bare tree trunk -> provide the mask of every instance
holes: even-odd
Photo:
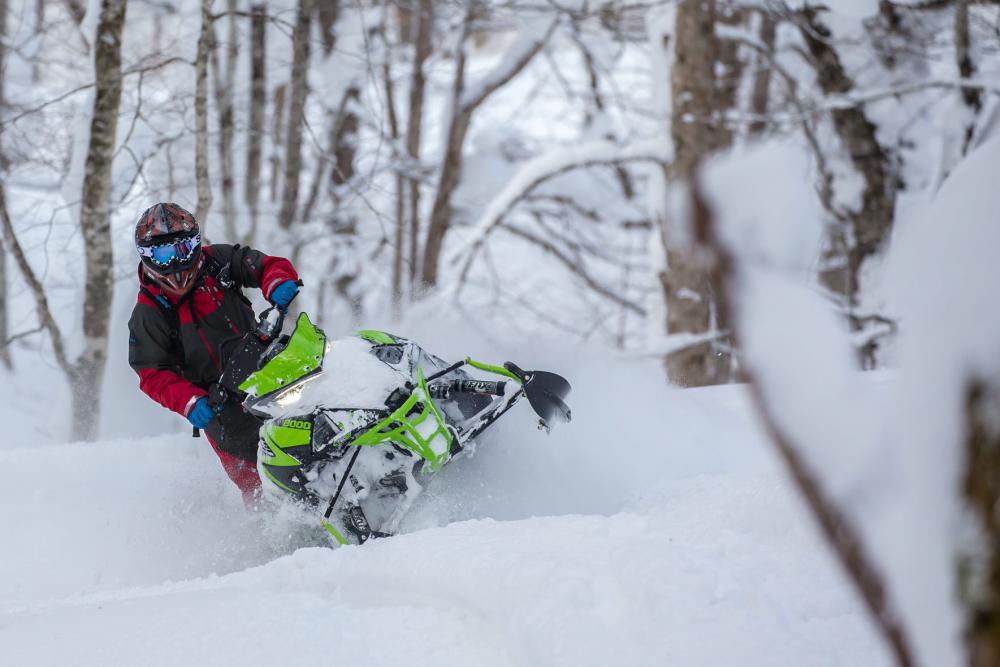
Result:
[[[200,225],[204,236],[208,221],[207,217],[212,205],[212,193],[209,178],[208,153],[208,112],[207,69],[211,52],[214,48],[212,37],[213,31],[211,12],[213,0],[201,0],[201,27],[197,47],[195,67],[196,84],[195,89],[195,114],[196,136],[195,172],[197,187],[197,202],[195,216]]]
[[[325,56],[329,56],[335,47],[337,38],[335,27],[339,18],[340,0],[320,0],[315,6]]]
[[[864,180],[861,209],[850,215],[852,244],[841,238],[834,238],[832,252],[845,256],[841,266],[823,273],[820,278],[833,291],[843,295],[849,307],[857,303],[860,267],[866,259],[880,251],[891,230],[895,201],[895,183],[888,154],[878,142],[875,127],[867,118],[861,107],[835,108],[831,113],[834,127],[856,170]],[[831,40],[831,32],[818,18],[816,9],[809,7],[801,11],[800,32],[810,54],[820,88],[826,95],[839,96],[849,93],[854,85],[844,68]]]
[[[251,9],[251,29],[250,62],[251,90],[248,113],[248,145],[244,199],[250,211],[250,229],[244,241],[251,245],[255,237],[258,224],[260,179],[264,117],[267,104],[266,75],[265,61],[266,53],[266,5],[256,4]]]
[[[113,242],[110,223],[111,178],[122,84],[121,61],[121,38],[126,12],[126,0],[102,0],[101,9],[94,46],[95,80],[95,94],[89,144],[82,187],[80,224],[83,240],[86,271],[83,315],[84,349],[76,364],[76,375],[73,379],[73,433],[76,438],[92,440],[97,432],[101,392],[107,355],[109,321],[113,294]]]
[[[452,211],[452,197],[460,179],[463,160],[464,141],[474,113],[491,95],[515,78],[544,46],[555,27],[556,21],[551,22],[545,35],[539,38],[532,38],[531,48],[523,48],[518,39],[511,48],[511,52],[501,60],[505,63],[502,75],[491,79],[473,96],[466,99],[465,82],[466,42],[470,33],[477,6],[476,2],[469,2],[463,25],[452,90],[452,112],[437,189],[425,238],[424,249],[421,265],[421,282],[423,287],[432,288],[437,285],[440,256],[444,240],[450,226]]]
[[[959,588],[961,600],[965,608],[965,635],[967,663],[971,667],[990,667],[1000,664],[1000,515],[996,510],[1000,492],[1000,428],[1000,389],[988,382],[980,380],[969,383],[966,399],[964,496],[966,504],[974,518],[980,537],[959,562]]]
[[[274,89],[274,101],[273,106],[274,112],[272,124],[272,152],[270,160],[271,166],[270,199],[272,203],[276,202],[278,197],[278,191],[282,160],[281,151],[281,146],[283,142],[286,104],[287,84],[281,83]]]
[[[10,335],[8,321],[8,293],[7,270],[6,265],[7,259],[6,255],[7,251],[4,243],[0,239],[0,363],[9,370],[12,368],[12,361],[9,348],[9,341]]]
[[[8,369],[12,368],[12,363],[8,343],[9,334],[8,319],[8,307],[9,301],[6,262],[6,249],[4,243],[0,240],[0,362]],[[4,94],[6,74],[5,70],[6,60],[6,48],[7,0],[0,0],[0,122],[2,122],[5,114],[6,103]],[[0,144],[0,173],[6,172],[6,161],[3,156],[3,148]],[[0,140],[2,140],[2,133],[0,133]]]
[[[353,176],[354,164],[355,137],[358,126],[357,116],[350,109],[351,104],[357,102],[360,92],[355,85],[346,89],[337,109],[330,113],[327,147],[315,172],[311,187],[301,214],[301,220],[306,221],[310,220],[327,172],[327,165],[330,165],[330,181],[333,186],[341,185]]]
[[[335,132],[332,136],[332,143],[334,163],[330,178],[333,186],[339,186],[349,182],[355,174],[354,162],[357,150],[357,136],[360,122],[357,114],[353,111],[360,99],[360,90],[355,84],[345,91],[344,99]]]
[[[677,6],[674,50],[675,62],[671,79],[673,105],[671,133],[675,148],[674,178],[690,185],[700,164],[710,154],[731,143],[732,133],[723,123],[724,111],[734,103],[738,70],[735,47],[727,44],[724,54],[715,35],[715,26],[718,21],[716,0],[681,0]],[[666,330],[668,334],[706,332],[721,325],[715,308],[718,296],[697,254],[681,239],[672,239],[664,222],[661,227],[668,265],[659,277],[666,304]],[[731,361],[727,353],[718,353],[711,342],[684,348],[667,356],[665,363],[670,381],[683,386],[701,386],[730,380]],[[728,69],[727,76],[720,79],[719,68],[724,66]]]
[[[34,13],[35,25],[34,27],[36,35],[45,31],[45,16],[46,0],[35,0]],[[36,58],[31,67],[31,74],[32,82],[37,82],[40,78],[40,62]]]
[[[63,3],[77,25],[81,25],[86,13],[86,8],[84,4],[81,0],[63,0]]]
[[[279,223],[282,228],[288,229],[294,221],[297,210],[302,163],[301,142],[305,105],[308,92],[307,76],[310,53],[310,36],[312,5],[312,0],[299,0],[298,5],[296,25],[293,33],[293,57],[290,87],[290,96],[284,170],[284,178],[281,208],[279,214]]]
[[[455,73],[452,86],[451,115],[439,180],[425,239],[420,269],[421,283],[424,288],[431,288],[436,285],[437,279],[438,259],[451,214],[451,195],[457,185],[462,163],[462,152],[465,136],[471,121],[471,109],[467,116],[463,112],[461,100],[465,87],[466,44],[474,14],[475,2],[470,2],[464,19],[455,68]]]
[[[224,73],[220,66],[219,57],[213,32],[211,53],[215,88],[216,105],[219,116],[219,164],[221,175],[221,187],[223,202],[223,213],[227,239],[234,243],[238,238],[235,207],[233,153],[234,123],[234,110],[232,92],[235,82],[235,72],[239,48],[237,26],[236,22],[237,0],[227,0],[228,32],[225,54],[226,58]]]
[[[431,53],[431,42],[433,30],[433,0],[420,0],[417,10],[417,29],[414,38],[414,56],[409,95],[409,106],[406,144],[407,154],[413,167],[419,164],[421,144],[426,82],[424,70],[425,64]],[[410,292],[411,298],[415,291],[417,272],[419,264],[420,207],[420,181],[416,175],[411,175],[409,183],[409,202],[410,240],[409,251],[410,259],[409,274]],[[412,16],[408,22],[412,25]]]
[[[751,94],[751,113],[756,117],[750,124],[748,129],[750,136],[759,136],[765,131],[767,124],[764,118],[768,110],[770,91],[770,86],[773,70],[771,64],[776,34],[776,22],[769,12],[764,11],[759,14],[761,22],[759,36],[761,44],[766,52],[758,54],[756,61],[756,67]]]
[[[386,99],[387,115],[393,149],[393,161],[397,166],[395,174],[395,224],[393,243],[393,255],[390,294],[392,313],[393,318],[397,320],[402,316],[403,263],[405,228],[406,223],[405,212],[405,183],[402,173],[398,167],[400,162],[399,155],[400,131],[395,98],[395,93],[390,64],[391,54],[387,53],[383,61],[383,82]]]
[[[976,69],[970,53],[970,37],[968,12],[970,0],[957,0],[955,8],[954,23],[956,58],[960,76],[965,79],[970,79],[975,75]],[[962,95],[965,105],[969,108],[972,119],[966,126],[962,150],[963,155],[967,152],[972,143],[975,127],[975,118],[982,109],[982,90],[974,88],[962,88]]]

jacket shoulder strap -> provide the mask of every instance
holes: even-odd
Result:
[[[183,358],[183,349],[180,342],[179,330],[180,326],[179,315],[176,309],[164,295],[160,294],[155,294],[145,287],[140,285],[139,291],[156,304],[166,319],[168,326],[170,341],[174,352]]]
[[[226,289],[232,288],[235,284],[231,276],[231,261],[224,263],[206,251],[204,254],[205,260],[205,272],[209,275],[222,287]],[[238,249],[240,245],[235,245],[234,250]]]

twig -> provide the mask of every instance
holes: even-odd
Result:
[[[503,224],[500,228],[516,236],[536,245],[551,255],[573,273],[582,279],[587,286],[598,294],[622,307],[632,311],[642,316],[646,316],[646,310],[636,303],[621,296],[598,282],[583,269],[580,262],[569,257],[553,244],[547,240],[518,227],[508,224]]]
[[[77,87],[56,97],[12,116],[0,124],[0,129],[4,128],[15,123],[22,118],[35,113],[60,102],[76,94],[92,88],[96,85],[95,81]],[[178,62],[193,65],[191,61],[178,57],[173,57],[149,66],[129,68],[122,73],[123,78],[133,74],[142,74],[159,69]]]

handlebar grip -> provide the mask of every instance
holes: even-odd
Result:
[[[452,393],[468,393],[501,396],[505,394],[506,381],[459,380],[445,381],[431,383],[428,387],[431,398],[448,399]]]
[[[459,380],[457,383],[456,391],[463,393],[486,394],[498,396],[504,396],[506,381]]]

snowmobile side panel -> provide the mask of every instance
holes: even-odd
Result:
[[[285,348],[267,362],[263,367],[251,374],[239,385],[239,389],[254,398],[262,398],[276,391],[281,390],[311,374],[321,371],[326,345],[326,338],[323,332],[313,325],[305,313],[301,313]]]
[[[311,435],[312,431],[312,421],[302,418],[295,419],[290,418],[266,422],[261,429],[261,438],[258,450],[258,470],[271,482],[284,491],[300,497],[307,494],[301,472],[302,466],[310,460],[312,453]]]
[[[301,420],[284,419],[266,423],[261,430],[261,434],[267,446],[262,457],[266,464],[272,466],[297,466],[303,463],[285,451],[290,448],[304,446],[311,446],[312,422]]]
[[[281,482],[265,465],[262,469],[266,477],[274,484],[286,492],[295,495],[300,495],[299,492]]]

